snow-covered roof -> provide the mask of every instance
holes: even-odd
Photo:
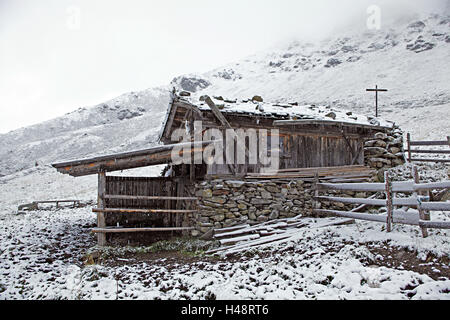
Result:
[[[231,100],[220,97],[210,97],[224,115],[229,114],[258,116],[268,118],[287,120],[310,120],[323,121],[327,123],[332,122],[367,126],[393,128],[393,122],[382,119],[364,115],[356,114],[352,112],[344,110],[340,110],[327,106],[305,105],[300,105],[294,102],[290,103],[277,103],[261,102],[253,100]],[[182,96],[180,100],[195,106],[200,110],[210,110],[210,108],[202,98],[198,99],[188,96]]]

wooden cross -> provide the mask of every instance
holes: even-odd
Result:
[[[375,92],[375,101],[376,115],[374,116],[378,117],[378,92],[386,92],[389,90],[385,89],[378,89],[378,87],[376,84],[375,89],[366,89],[366,91]]]

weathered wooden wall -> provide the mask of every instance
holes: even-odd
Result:
[[[174,197],[178,197],[189,196],[189,185],[185,179],[179,178],[151,177],[136,177],[106,176],[106,195],[113,195],[153,196]],[[107,213],[107,225],[114,225],[118,223],[123,226],[131,225],[138,226],[147,226],[150,220],[155,227],[180,227],[182,223],[183,217],[179,214],[169,213]],[[185,204],[181,201],[173,200],[109,199],[105,199],[105,207],[110,208],[119,208],[134,209],[138,208],[145,209],[184,209]]]
[[[344,125],[316,122],[278,126],[274,122],[275,118],[271,117],[242,114],[232,114],[224,112],[223,114],[231,127],[235,129],[267,129],[269,134],[274,129],[279,130],[279,143],[280,156],[279,169],[335,166],[364,164],[363,139],[374,134],[377,129],[354,125]],[[180,102],[173,111],[170,130],[166,133],[168,137],[175,128],[186,126],[186,121],[191,122],[201,119],[203,129],[215,128],[221,131],[225,147],[226,143],[225,128],[210,111],[200,111],[194,112],[192,108]],[[261,172],[262,164],[247,164],[235,164],[233,169],[236,175],[242,175],[246,173]],[[213,164],[208,166],[207,175],[229,175],[233,174],[229,165],[225,164]],[[225,149],[222,156],[226,163]],[[251,148],[246,140],[246,148]],[[270,137],[268,143],[270,147]]]
[[[341,135],[326,135],[318,134],[289,132],[291,133],[280,133],[279,140],[279,165],[278,169],[339,166],[364,164],[363,142],[362,138],[355,136],[349,136],[345,138]],[[245,164],[239,164],[235,166],[236,174],[257,173],[265,166],[259,162],[256,164],[249,164],[247,159]],[[227,164],[213,164],[208,166],[207,175],[226,175],[231,174],[230,170]],[[251,148],[247,138],[246,143],[246,147],[250,150]],[[270,137],[268,137],[268,150],[270,150]],[[223,155],[224,162],[226,162],[226,154],[224,150]],[[360,151],[355,160],[353,159],[358,150]],[[226,140],[223,141],[225,146]],[[236,151],[236,145],[234,149]]]

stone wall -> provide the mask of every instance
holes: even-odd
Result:
[[[204,234],[214,228],[221,228],[246,223],[251,225],[279,218],[293,217],[300,214],[307,216],[318,216],[313,213],[314,201],[313,182],[301,180],[293,180],[288,183],[284,182],[264,182],[225,180],[217,179],[208,181],[199,182],[196,186],[196,194],[199,198],[199,211],[195,220],[196,229],[192,233],[193,237]],[[340,203],[329,203],[321,202],[322,208],[341,210],[350,210],[353,206]],[[366,197],[370,194],[363,192],[341,192],[339,196],[356,197]],[[328,194],[336,194],[336,192],[328,192]]]
[[[403,133],[398,126],[394,126],[393,129],[386,132],[377,132],[373,138],[367,139],[364,143],[364,156],[366,165],[375,169],[380,172],[380,174],[389,168],[404,164],[406,160],[405,161],[403,142]]]

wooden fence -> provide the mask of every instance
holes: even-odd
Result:
[[[423,146],[446,146],[450,147],[450,136],[447,136],[447,140],[437,141],[411,141],[411,137],[410,133],[407,133],[407,150],[405,150],[408,155],[408,162],[414,162],[414,161],[418,162],[422,161],[427,162],[450,162],[450,159],[438,158],[418,158],[413,156],[413,154],[430,154],[434,155],[441,154],[450,154],[450,150],[442,149],[438,150],[428,149],[412,149],[411,147],[418,146],[416,147]]]
[[[316,196],[317,200],[374,206],[382,206],[387,208],[386,214],[358,213],[354,211],[345,211],[322,209],[314,209],[315,212],[330,214],[338,216],[370,221],[381,222],[386,223],[386,229],[389,233],[392,228],[392,223],[396,223],[413,225],[417,225],[421,228],[423,237],[427,237],[428,233],[427,228],[433,228],[450,229],[450,222],[446,221],[430,221],[430,211],[450,211],[450,202],[443,202],[433,201],[431,190],[440,189],[450,189],[450,181],[446,181],[429,183],[419,183],[419,176],[417,171],[417,167],[413,166],[413,171],[414,181],[400,182],[392,182],[387,172],[385,172],[385,183],[317,183],[317,190],[331,190],[354,191],[379,192],[384,192],[387,199],[359,198],[353,198],[329,196]],[[396,197],[397,193],[409,193],[413,195],[403,198]],[[416,210],[408,210],[414,208]]]
[[[97,213],[98,221],[98,227],[91,230],[99,235],[99,245],[106,244],[106,233],[152,232],[171,231],[184,231],[193,229],[193,227],[182,227],[183,218],[179,214],[193,213],[198,211],[196,210],[197,198],[190,194],[189,185],[185,179],[181,178],[149,177],[127,177],[107,176],[104,174],[99,174],[99,186],[98,207],[91,210]],[[142,227],[138,228],[106,226],[105,214],[121,214],[125,215],[142,214],[162,214],[162,224],[155,227]]]

